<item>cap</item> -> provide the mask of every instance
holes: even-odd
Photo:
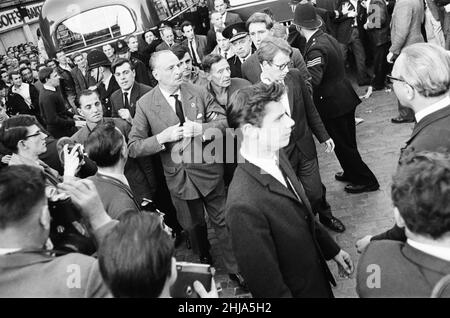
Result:
[[[119,54],[124,54],[128,52],[129,48],[125,40],[121,39],[119,39],[116,43],[116,53]]]
[[[297,5],[295,9],[294,16],[293,24],[307,29],[317,29],[322,25],[322,21],[317,14],[316,10],[312,4],[308,2],[304,3],[301,3]]]
[[[232,42],[240,39],[248,35],[248,30],[247,32],[246,26],[244,22],[241,22],[230,25],[223,30],[222,35],[226,38],[230,40],[230,42]]]
[[[107,57],[104,52],[100,51],[101,50],[94,49],[87,54],[87,66],[88,70],[98,67],[103,66],[111,66],[111,62],[110,61]]]

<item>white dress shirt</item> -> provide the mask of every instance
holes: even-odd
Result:
[[[22,83],[22,85],[18,88],[14,85],[12,88],[12,92],[13,92],[22,96],[28,106],[30,107],[32,103],[30,93],[29,86],[30,85],[26,83]]]
[[[428,244],[421,243],[410,239],[407,239],[407,243],[414,248],[415,248],[425,253],[444,260],[450,262],[450,247],[436,246]]]
[[[282,184],[283,186],[288,187],[282,173],[277,163],[277,158],[274,154],[274,157],[270,159],[261,158],[256,156],[251,155],[244,150],[244,146],[242,146],[240,151],[243,158],[261,169],[261,173],[269,174]]]
[[[434,104],[420,111],[415,114],[416,121],[417,123],[425,117],[444,108],[449,106],[450,104],[450,96],[446,96],[446,97]]]
[[[126,91],[122,90],[122,93],[125,98],[125,95],[123,94],[127,93],[128,94],[127,97],[129,105],[131,106],[131,92],[134,85],[132,86],[127,90]],[[123,101],[125,106],[125,99]]]
[[[110,80],[112,76],[112,75],[111,73],[108,77],[103,79],[102,81],[105,87],[106,92],[107,91],[109,86]]]
[[[44,89],[46,89],[50,91],[56,92],[56,88],[52,86],[46,85],[48,84],[43,84]]]
[[[169,95],[173,95],[177,94],[180,101],[181,103],[181,93],[179,88],[176,92],[172,93],[165,91],[163,88],[159,87],[164,97],[168,103],[171,107],[174,112],[176,113],[176,106],[175,108],[176,101],[174,97]]]

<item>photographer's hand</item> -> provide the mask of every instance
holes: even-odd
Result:
[[[81,165],[81,163],[79,159],[79,153],[83,153],[82,145],[80,144],[75,145],[71,151],[69,152],[68,148],[68,144],[67,144],[63,146],[64,160],[64,180],[66,181],[67,177],[71,178],[74,177],[79,170]]]
[[[111,221],[111,219],[104,208],[94,183],[90,180],[83,179],[81,180],[63,182],[65,183],[58,184],[58,189],[70,195],[73,203],[80,209],[82,214],[88,221],[94,231]]]
[[[198,294],[200,297],[201,298],[219,298],[217,289],[215,283],[214,278],[211,278],[211,291],[209,292],[206,291],[204,287],[199,281],[195,281],[193,285],[194,289]]]

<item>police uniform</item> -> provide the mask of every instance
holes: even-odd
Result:
[[[223,30],[222,35],[226,38],[230,40],[230,42],[236,41],[248,36],[248,32],[246,26],[244,22],[241,22],[230,25]],[[243,78],[241,69],[242,63],[240,58],[236,55],[235,55],[227,60],[230,66],[231,76],[233,78]],[[252,50],[249,55],[249,57],[252,53]]]
[[[317,30],[308,41],[305,48],[305,59],[308,70],[311,74],[314,93],[314,102],[325,126],[329,134],[335,143],[335,153],[344,171],[345,179],[355,185],[373,185],[375,189],[378,185],[378,181],[372,172],[362,160],[357,148],[355,125],[354,119],[356,106],[362,102],[355,92],[349,81],[345,76],[345,67],[341,49],[336,39],[320,30]]]

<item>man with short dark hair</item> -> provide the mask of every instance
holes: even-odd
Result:
[[[81,122],[73,120],[74,114],[67,110],[63,99],[61,95],[57,90],[57,88],[60,84],[60,78],[56,70],[48,67],[40,70],[39,73],[39,78],[43,85],[43,90],[39,96],[39,108],[41,112],[42,118],[46,125],[48,132],[54,137],[58,139],[64,136],[70,136],[77,131],[76,126],[81,126]]]
[[[127,43],[123,40],[118,40],[116,44],[116,52],[119,58],[124,58],[129,60],[132,64],[135,71],[136,76],[136,80],[140,83],[151,86],[151,81],[148,68],[146,66],[141,60],[137,58],[132,56]]]
[[[186,39],[181,43],[190,50],[189,51],[194,66],[200,67],[207,48],[207,38],[203,35],[199,35],[195,34],[193,24],[189,21],[184,21],[181,25],[181,29]]]
[[[206,74],[197,66],[193,65],[193,60],[189,52],[188,48],[182,45],[176,45],[171,48],[171,50],[177,57],[180,61],[180,68],[182,72],[183,81],[191,83],[200,86],[206,86],[207,82]]]
[[[44,173],[37,168],[29,166],[19,165],[5,168],[0,170],[0,297],[65,297],[69,298],[88,297],[103,297],[111,295],[101,277],[96,259],[92,257],[76,253],[55,257],[53,253],[44,249],[49,237],[50,223],[50,217],[45,190],[45,182]],[[107,229],[110,219],[105,212],[96,190],[92,183],[86,180],[80,180],[60,187],[71,193],[72,201],[79,207],[82,214],[90,225],[96,238],[101,241],[103,234]]]
[[[377,241],[372,241],[358,261],[357,292],[360,297],[430,297],[434,287],[442,277],[450,274],[450,206],[448,201],[450,196],[450,157],[448,153],[444,154],[432,152],[419,152],[403,158],[394,177],[391,189],[395,220],[398,226],[405,229],[407,240],[403,242],[387,240]],[[446,297],[450,296],[447,288]],[[373,285],[367,283],[372,281]],[[378,273],[378,277],[373,276]]]
[[[38,80],[33,77],[33,72],[30,67],[20,68],[20,73],[22,77],[23,82],[27,83],[28,84],[33,84]]]
[[[8,92],[6,105],[8,114],[10,115],[25,114],[29,114],[37,117],[37,119],[42,120],[40,115],[39,104],[39,93],[33,84],[25,83],[23,82],[22,77],[17,71],[13,71],[9,73],[9,77],[13,85],[9,88]]]
[[[353,271],[353,264],[349,255],[338,246],[325,230],[316,222],[303,188],[282,149],[288,145],[292,130],[295,123],[287,114],[281,100],[285,88],[277,83],[269,85],[260,83],[253,86],[239,90],[228,113],[228,121],[231,128],[239,129],[242,139],[240,153],[245,161],[239,164],[229,187],[226,208],[227,222],[232,237],[233,247],[239,266],[253,296],[278,298],[283,297],[333,297],[330,282],[335,286],[335,281],[325,261],[333,259],[349,274]]]
[[[225,27],[237,23],[242,22],[242,20],[238,14],[230,12],[227,11],[228,5],[226,0],[214,0],[214,7],[215,11],[219,12],[221,15],[222,22]]]

